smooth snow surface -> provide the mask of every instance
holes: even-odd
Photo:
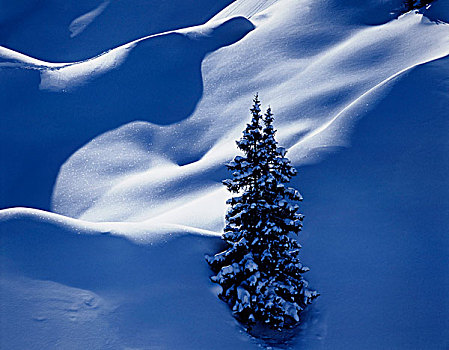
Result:
[[[72,38],[78,35],[84,31],[88,25],[92,23],[95,19],[97,17],[102,14],[107,7],[110,3],[110,0],[104,0],[99,6],[83,15],[77,18],[70,23],[69,29],[71,33],[70,37]]]
[[[438,0],[429,8],[394,17],[401,1],[274,0],[196,1],[85,0],[68,2],[23,0],[11,2],[0,0],[0,209],[0,230],[0,349],[248,349],[264,347],[298,349],[446,349],[449,345],[449,239],[449,187],[447,183],[449,140],[449,33],[447,1]],[[235,321],[226,305],[218,300],[204,256],[219,251],[227,191],[219,182],[228,175],[223,164],[237,153],[235,143],[248,120],[253,93],[258,92],[264,107],[273,107],[277,137],[300,172],[294,183],[304,195],[305,226],[301,239],[303,261],[311,270],[306,277],[322,295],[304,316],[302,328],[280,335],[266,333],[261,339],[248,336]]]

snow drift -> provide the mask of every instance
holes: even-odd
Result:
[[[447,224],[449,189],[444,175],[449,171],[447,129],[449,31],[447,5],[439,0],[428,9],[393,17],[400,1],[373,1],[363,5],[356,1],[262,1],[242,0],[231,2],[172,2],[163,6],[150,1],[140,8],[121,1],[85,1],[63,6],[53,1],[6,3],[0,19],[0,84],[1,208],[24,206],[50,210],[59,214],[17,207],[0,211],[1,257],[1,307],[0,346],[9,349],[37,348],[94,349],[153,348],[180,349],[246,349],[263,345],[313,349],[435,349],[448,347],[449,283]],[[274,109],[279,139],[301,172],[294,185],[303,191],[305,220],[302,259],[312,269],[307,278],[322,296],[292,339],[256,340],[243,333],[208,281],[209,271],[202,256],[217,251],[227,195],[219,181],[226,176],[223,163],[235,154],[235,142],[248,119],[247,109],[255,92]],[[124,20],[136,17],[131,26]]]

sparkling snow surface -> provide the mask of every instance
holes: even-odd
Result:
[[[446,349],[449,345],[449,186],[446,179],[449,168],[449,8],[446,0],[438,0],[428,9],[396,16],[400,1],[275,0],[195,1],[84,0],[67,2],[23,0],[15,2],[0,0],[0,209],[0,319],[0,349],[248,349],[264,347],[291,349]],[[303,212],[306,216],[301,240],[303,262],[312,269],[306,277],[321,295],[304,316],[301,328],[281,335],[267,334],[264,340],[249,337],[234,320],[227,306],[217,298],[204,255],[219,251],[227,193],[220,181],[228,175],[223,164],[236,154],[235,142],[248,120],[253,93],[258,92],[264,107],[272,106],[278,139],[300,172],[293,182],[304,195]]]

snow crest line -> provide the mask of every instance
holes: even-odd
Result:
[[[319,127],[309,132],[299,141],[289,148],[289,150],[293,150],[297,147],[299,147],[305,142],[322,133],[330,128],[337,121],[342,117],[342,115],[361,102],[364,98],[373,93],[380,88],[401,75],[406,72],[415,68],[415,67],[449,56],[447,55],[439,57],[435,57],[429,60],[415,64],[404,69],[394,74],[377,84],[373,87],[366,91],[346,106],[330,120]]]
[[[88,59],[79,61],[57,63],[44,61],[13,50],[0,45],[0,67],[9,67],[38,70],[41,74],[41,81],[40,88],[44,90],[64,90],[79,86],[83,84],[88,80],[94,78],[120,66],[126,59],[130,52],[141,42],[152,39],[173,34],[178,34],[196,39],[200,37],[207,37],[217,28],[227,23],[243,18],[249,22],[248,19],[242,16],[235,16],[212,20],[200,25],[162,32],[143,37],[110,49]]]
[[[22,207],[16,207],[0,210],[0,223],[25,220],[31,222],[35,221],[38,224],[49,224],[67,229],[75,234],[102,235],[110,235],[124,238],[134,243],[141,244],[151,244],[158,241],[185,235],[189,235],[211,237],[220,237],[221,233],[189,226],[185,225],[156,222],[152,220],[137,223],[135,222],[91,222],[80,219],[71,218],[63,215],[38,209]]]

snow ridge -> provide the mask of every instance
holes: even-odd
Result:
[[[56,343],[67,349],[76,344],[97,349],[154,348],[184,349],[191,345],[198,349],[248,349],[267,345],[262,341],[244,336],[225,306],[216,301],[217,292],[207,279],[209,270],[202,256],[222,250],[220,238],[228,195],[220,182],[227,175],[223,164],[237,154],[235,143],[248,121],[250,102],[256,91],[275,112],[278,142],[289,150],[289,157],[300,171],[297,186],[304,194],[305,231],[301,260],[312,268],[307,280],[323,295],[286,346],[292,349],[346,349],[348,338],[355,349],[395,348],[400,349],[444,348],[449,335],[447,296],[449,292],[447,258],[447,168],[447,128],[449,31],[447,2],[435,1],[431,7],[393,19],[390,13],[401,1],[320,0],[316,1],[277,0],[198,1],[195,6],[206,8],[190,14],[185,2],[144,2],[169,11],[158,23],[156,13],[141,13],[140,23],[157,22],[154,27],[114,20],[114,11],[126,11],[125,1],[82,0],[68,3],[32,1],[0,2],[5,11],[0,17],[0,169],[1,194],[0,209],[0,307],[2,311],[0,348],[49,349]],[[8,14],[16,21],[18,12],[23,21],[12,27]],[[66,6],[60,18],[49,18]],[[189,19],[179,22],[179,10]],[[239,297],[244,303],[247,295],[240,289]],[[20,50],[5,43],[15,42]],[[323,157],[338,148],[339,153]]]

